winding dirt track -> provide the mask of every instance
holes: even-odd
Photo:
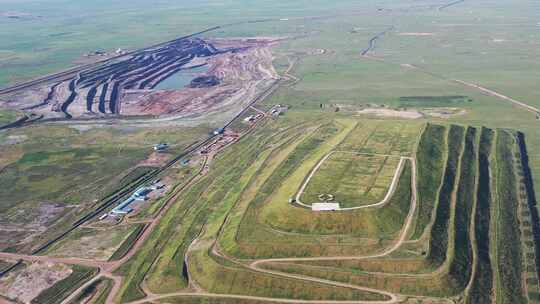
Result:
[[[287,258],[263,259],[255,261],[249,264],[249,268],[256,271],[280,276],[299,279],[328,284],[358,289],[366,291],[370,291],[388,296],[392,299],[388,301],[384,301],[384,303],[396,303],[404,299],[401,295],[390,293],[385,291],[362,287],[355,285],[347,284],[300,275],[294,275],[277,271],[269,270],[261,268],[262,265],[275,262],[291,262],[314,261],[343,260],[357,260],[386,257],[398,249],[402,245],[406,238],[412,224],[417,205],[416,171],[416,162],[414,158],[411,158],[413,172],[411,180],[412,196],[410,209],[400,234],[396,241],[392,246],[377,254],[361,256],[345,256],[323,257],[295,258]],[[353,303],[377,303],[379,302],[367,301],[357,301]],[[341,301],[340,303],[346,303],[348,302]]]
[[[340,301],[318,300],[299,300],[293,299],[271,298],[265,297],[247,296],[239,295],[223,294],[219,294],[203,292],[196,293],[184,292],[180,292],[176,293],[173,293],[158,295],[151,296],[141,300],[130,302],[127,304],[139,304],[150,303],[154,301],[174,297],[199,297],[233,299],[250,300],[271,302],[284,303],[294,303],[317,304],[333,304],[331,303],[340,304],[382,304],[397,303],[400,301],[391,301],[393,302],[385,301]]]
[[[216,240],[212,248],[212,253],[228,260],[234,263],[248,268],[253,271],[282,277],[324,284],[380,294],[389,297],[389,300],[379,301],[346,300],[342,301],[316,300],[305,300],[274,298],[250,296],[225,294],[217,294],[200,291],[194,292],[181,292],[156,295],[152,295],[138,301],[130,302],[130,304],[134,304],[145,303],[157,300],[178,296],[225,298],[253,300],[272,302],[289,303],[309,303],[364,304],[389,304],[401,302],[406,298],[402,295],[381,290],[350,284],[313,277],[302,275],[296,275],[262,268],[261,266],[268,263],[277,262],[319,261],[324,260],[356,260],[385,257],[397,250],[404,242],[411,226],[417,206],[416,183],[416,162],[414,158],[408,158],[411,160],[413,172],[411,180],[412,195],[410,208],[398,238],[392,246],[379,253],[370,255],[360,256],[343,256],[323,257],[301,258],[287,258],[265,259],[258,260],[245,264],[220,252]],[[196,243],[196,239],[190,246],[191,247]]]

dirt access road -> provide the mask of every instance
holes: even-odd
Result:
[[[386,257],[398,249],[404,243],[413,221],[417,206],[416,166],[416,162],[415,158],[411,158],[412,168],[413,172],[411,180],[412,195],[410,208],[403,226],[397,239],[392,246],[379,253],[370,255],[360,256],[344,256],[322,257],[298,258],[287,258],[263,259],[255,261],[249,264],[249,268],[253,270],[274,275],[287,277],[340,286],[354,288],[358,289],[360,287],[365,291],[369,291],[385,295],[390,297],[390,301],[385,301],[385,303],[396,303],[404,300],[403,296],[376,289],[365,288],[360,286],[348,284],[343,284],[338,282],[326,280],[300,275],[294,275],[277,271],[261,268],[262,265],[275,262],[291,262],[314,261],[343,260],[357,260]],[[358,301],[354,303],[365,303],[366,301]],[[377,302],[368,302],[372,304]]]
[[[390,300],[378,301],[339,301],[317,300],[306,300],[275,298],[224,294],[217,294],[205,292],[201,290],[194,292],[183,292],[163,294],[158,295],[154,294],[137,301],[130,302],[130,304],[138,304],[151,302],[172,297],[197,297],[226,298],[252,300],[285,303],[317,303],[356,304],[389,304],[402,302],[406,297],[402,295],[356,285],[301,275],[297,275],[264,269],[261,266],[267,263],[280,262],[314,261],[327,260],[355,260],[385,257],[397,250],[404,242],[410,229],[417,208],[416,167],[416,162],[414,157],[409,159],[411,159],[413,172],[411,180],[412,195],[410,208],[400,233],[394,244],[380,253],[362,256],[338,256],[328,257],[294,258],[264,259],[246,263],[227,256],[218,250],[217,239],[212,247],[212,253],[224,258],[237,265],[249,268],[250,270],[271,275],[307,281],[340,287],[350,288],[362,291],[366,291],[381,294],[387,296]],[[198,239],[197,237],[189,247],[194,247]]]

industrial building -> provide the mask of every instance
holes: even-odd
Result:
[[[213,131],[213,135],[220,135],[224,133],[225,132],[225,128],[219,128]]]
[[[140,187],[142,188],[137,189],[132,195],[117,206],[113,209],[112,208],[111,214],[118,215],[124,215],[129,213],[133,211],[133,210],[130,206],[133,202],[137,201],[146,200],[147,198],[147,194],[151,192],[153,188],[144,187]]]
[[[154,148],[155,151],[161,151],[165,150],[169,148],[169,145],[166,143],[161,143],[154,146]]]

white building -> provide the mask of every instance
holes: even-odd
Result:
[[[315,203],[311,205],[312,211],[335,211],[340,210],[340,204],[338,203]]]

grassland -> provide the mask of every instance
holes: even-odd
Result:
[[[490,211],[493,205],[492,186],[492,177],[490,163],[493,159],[491,158],[495,133],[491,129],[482,128],[480,137],[479,162],[478,171],[479,169],[478,188],[476,202],[477,206],[474,217],[474,225],[475,231],[474,238],[476,241],[476,257],[474,275],[467,300],[468,303],[491,303],[493,298],[494,276],[493,272],[492,259],[490,255],[490,248],[492,245],[490,241],[490,228],[492,219]]]
[[[497,288],[497,297],[504,303],[522,303],[526,302],[523,293],[523,289],[521,276],[523,264],[522,259],[521,245],[519,227],[517,216],[517,197],[516,176],[514,170],[514,160],[515,138],[507,131],[503,130],[498,133],[496,146],[497,152],[497,196],[499,209],[498,213],[497,230],[496,234],[497,238],[497,252],[498,286],[510,286],[510,288]]]
[[[240,246],[224,245],[224,248],[236,248],[233,255],[244,256],[273,257],[291,255],[320,255],[329,254],[340,247],[329,246],[325,249],[315,240],[322,237],[327,243],[342,242],[348,239],[349,246],[344,246],[335,253],[345,254],[347,252],[372,250],[381,245],[370,241],[363,246],[354,244],[354,238],[382,238],[386,240],[392,239],[398,231],[408,210],[410,193],[407,189],[407,178],[403,177],[399,183],[397,196],[399,198],[388,203],[389,208],[364,212],[322,213],[313,213],[309,210],[294,207],[287,204],[288,198],[292,196],[314,164],[324,155],[351,130],[349,121],[349,126],[332,137],[324,144],[319,143],[314,147],[314,140],[320,137],[319,133],[325,131],[319,130],[299,144],[294,150],[290,151],[287,161],[276,167],[266,181],[262,184],[261,189],[247,208],[242,221],[234,224],[239,226],[236,238]],[[293,249],[294,238],[297,244],[302,244],[301,248]],[[394,221],[384,221],[385,217],[392,217]],[[282,238],[283,234],[289,236],[286,241]]]
[[[132,247],[136,241],[140,236],[143,232],[145,228],[145,224],[136,224],[134,229],[132,229],[132,230],[121,244],[114,252],[110,257],[109,260],[112,261],[118,260],[125,256],[127,253]]]
[[[466,291],[472,279],[473,263],[478,263],[476,267],[486,267],[485,251],[495,250],[498,256],[502,249],[486,248],[486,240],[482,238],[483,245],[477,248],[479,238],[471,238],[471,227],[476,227],[476,233],[482,232],[485,238],[490,224],[473,225],[473,215],[486,214],[484,202],[480,204],[472,199],[476,195],[485,195],[485,189],[477,189],[476,174],[484,175],[481,179],[485,188],[485,179],[490,177],[488,170],[478,171],[479,163],[478,155],[484,155],[484,162],[491,148],[492,131],[484,128],[480,137],[475,129],[452,126],[449,135],[450,144],[454,140],[455,148],[449,150],[449,163],[446,170],[445,178],[455,185],[446,190],[444,186],[440,190],[450,193],[448,204],[441,203],[445,196],[440,194],[437,209],[437,215],[431,236],[430,252],[424,257],[426,261],[399,258],[393,259],[368,260],[330,261],[326,260],[291,263],[273,263],[267,265],[270,269],[343,282],[353,282],[361,286],[394,291],[402,293],[442,297],[449,297]],[[474,281],[488,287],[493,278],[487,273],[480,273],[477,269]],[[485,297],[490,295],[485,290],[475,292],[474,288],[468,294],[479,301],[474,303],[487,303]],[[484,255],[479,263],[473,251],[480,247]],[[438,222],[447,224],[444,233],[437,233]],[[520,288],[515,294],[524,294]],[[500,263],[498,267],[507,267]],[[455,160],[453,154],[458,156]],[[448,244],[443,246],[435,244]]]
[[[114,274],[125,277],[116,301],[127,302],[144,298],[146,289],[159,295],[198,288],[214,293],[290,299],[335,300],[339,299],[380,300],[388,299],[386,292],[423,297],[443,298],[461,296],[472,303],[489,301],[491,297],[479,291],[479,286],[485,287],[510,281],[523,274],[523,269],[506,268],[508,264],[521,265],[522,257],[508,252],[521,246],[519,228],[514,230],[517,213],[499,209],[504,225],[496,224],[498,239],[493,247],[485,241],[494,225],[485,217],[495,205],[487,194],[495,193],[493,201],[500,205],[503,197],[517,205],[516,191],[500,187],[511,181],[515,168],[513,159],[516,146],[515,133],[504,130],[481,129],[456,125],[418,124],[407,140],[420,146],[382,139],[381,134],[393,139],[399,131],[394,121],[377,120],[355,145],[356,149],[387,151],[388,155],[413,155],[424,173],[414,172],[411,160],[407,160],[390,201],[380,208],[340,212],[316,212],[288,203],[315,164],[325,155],[345,145],[352,146],[352,135],[362,125],[371,125],[372,121],[343,117],[339,114],[315,122],[300,113],[292,113],[298,125],[290,127],[288,119],[268,120],[218,155],[210,164],[210,170],[199,178],[179,196],[135,255]],[[412,212],[413,173],[427,181],[433,168],[442,177],[418,189],[420,210],[433,199],[431,209],[420,222],[421,211]],[[413,238],[412,231],[403,231],[409,212],[413,223],[423,223],[428,232],[425,238]],[[408,237],[407,242],[387,255],[356,259],[339,257],[370,256],[389,249],[403,232]],[[125,253],[141,230],[140,226],[131,232],[119,250]],[[500,241],[500,236],[512,234],[516,238],[512,247],[502,248],[509,240]],[[258,259],[269,259],[260,270],[252,268],[249,263]],[[505,295],[513,301],[523,294],[523,286],[517,285],[518,290]],[[498,277],[480,270],[486,268],[495,269]],[[435,161],[418,155],[427,155],[434,151]],[[301,260],[281,262],[275,258],[292,258]],[[487,255],[496,257],[497,264],[492,265]],[[304,275],[322,281],[303,281]],[[276,271],[284,275],[277,276],[264,271]],[[361,289],[352,288],[344,284],[353,284]],[[332,259],[317,260],[321,257],[336,257]],[[328,279],[339,285],[328,285]],[[406,145],[411,151],[402,150]]]
[[[99,127],[88,130],[59,126],[37,126],[26,129],[7,130],[0,135],[0,159],[5,162],[0,173],[0,179],[5,186],[0,191],[1,200],[0,211],[3,221],[8,225],[21,225],[21,232],[2,242],[1,247],[9,249],[29,252],[44,239],[33,241],[32,226],[25,227],[30,219],[42,229],[50,229],[47,237],[53,237],[56,231],[61,231],[90,209],[94,208],[96,203],[117,189],[133,182],[146,173],[156,169],[155,167],[139,165],[152,153],[152,145],[156,142],[166,141],[174,145],[177,151],[189,145],[199,137],[207,132],[207,128],[139,129],[122,130],[121,128],[106,129]],[[176,152],[171,149],[169,158]],[[25,238],[31,242],[20,243]]]
[[[417,220],[412,238],[415,239],[419,238],[425,230],[430,221],[437,199],[438,191],[441,181],[445,165],[446,151],[447,147],[446,143],[447,129],[440,125],[428,124],[425,129],[420,140],[417,152],[418,166],[418,192],[419,204]]]
[[[343,152],[337,151],[332,153],[324,162],[316,172],[312,179],[310,179],[304,192],[300,197],[305,204],[310,204],[321,202],[319,195],[329,194],[333,196],[333,200],[339,203],[341,207],[352,207],[377,203],[383,199],[389,189],[392,178],[398,168],[399,158],[393,157],[374,155],[355,154],[354,152]]]
[[[446,258],[449,244],[448,239],[450,235],[450,221],[452,209],[452,201],[455,194],[456,177],[458,174],[460,160],[463,147],[464,129],[458,126],[452,126],[449,131],[448,138],[448,145],[449,149],[447,162],[442,185],[439,195],[435,217],[430,237],[430,251],[428,255],[428,260],[432,263],[438,265],[442,264]]]
[[[104,261],[120,255],[127,250],[126,248],[140,232],[142,225],[126,225],[104,228],[81,228],[75,231],[67,237],[56,243],[47,250],[46,255],[69,257],[77,257]]]
[[[10,123],[16,120],[20,115],[20,114],[15,111],[9,110],[0,110],[0,126]]]
[[[118,271],[127,277],[126,291],[121,301],[126,301],[140,296],[141,292],[138,286],[146,273],[151,272],[149,285],[153,284],[152,276],[160,280],[154,285],[161,289],[179,288],[186,285],[185,279],[174,274],[181,273],[183,262],[182,256],[190,242],[197,234],[204,219],[216,206],[215,202],[220,200],[224,192],[232,186],[240,173],[242,166],[246,166],[256,156],[254,148],[265,143],[253,141],[248,144],[252,150],[242,162],[238,162],[236,167],[227,169],[229,163],[222,161],[214,165],[225,172],[224,176],[210,174],[195,185],[182,197],[182,201],[178,203],[163,217],[158,228],[154,231],[145,245],[130,261]],[[153,266],[153,261],[159,257],[159,263]],[[259,138],[267,134],[258,134]],[[211,188],[215,191],[205,191]]]
[[[338,145],[337,150],[372,154],[409,156],[413,152],[419,132],[421,124],[417,122],[389,122],[373,120],[369,120],[357,125],[355,129]]]
[[[382,296],[289,277],[300,275],[411,295],[411,301],[444,302],[449,298],[470,303],[523,303],[535,301],[525,297],[526,289],[537,284],[530,272],[535,262],[531,252],[522,250],[523,243],[530,249],[531,229],[523,227],[533,212],[517,212],[531,207],[519,203],[524,199],[514,130],[523,131],[527,139],[532,177],[540,176],[538,121],[535,116],[504,101],[459,84],[454,79],[477,83],[532,105],[540,106],[537,16],[538,4],[532,1],[465,1],[443,10],[436,8],[445,1],[380,1],[376,2],[264,1],[255,5],[242,0],[181,4],[162,1],[151,8],[140,0],[127,4],[93,2],[81,4],[86,13],[64,0],[55,0],[42,10],[35,2],[19,3],[9,0],[5,7],[45,16],[31,21],[0,19],[0,40],[9,42],[0,51],[0,86],[67,67],[83,53],[99,48],[135,48],[221,23],[268,18],[274,20],[230,26],[207,34],[212,37],[288,35],[274,50],[278,71],[287,71],[289,59],[298,60],[291,72],[300,81],[283,86],[264,102],[266,107],[279,103],[291,106],[289,113],[258,127],[248,136],[222,153],[211,165],[209,173],[187,189],[174,204],[136,255],[116,273],[125,276],[118,302],[144,298],[143,287],[160,294],[189,289],[194,282],[208,291],[249,295],[319,299],[374,299]],[[157,140],[180,143],[173,152],[181,151],[190,140],[207,133],[208,129],[134,130],[107,127],[86,131],[54,126],[43,126],[0,133],[0,169],[0,180],[8,185],[0,195],[9,199],[0,209],[15,223],[18,208],[37,215],[36,204],[42,201],[91,206],[92,202],[151,168],[130,169],[148,156],[148,147]],[[288,203],[315,164],[333,149],[416,158],[417,172],[408,161],[391,202],[381,208],[344,213],[315,213]],[[406,242],[386,256],[359,259],[273,262],[264,266],[286,275],[271,275],[248,267],[253,259],[371,256],[394,246],[411,206],[411,177],[417,176],[418,205]],[[400,118],[359,119],[353,111],[332,113],[333,105],[346,105],[356,108],[385,105],[403,108],[454,108],[461,114],[410,120]],[[354,173],[334,167],[310,187],[327,186],[330,179],[343,172],[342,181],[355,180],[365,168],[342,165]],[[183,297],[170,297],[159,302],[200,303],[258,303],[254,300]],[[392,25],[393,29],[380,39],[368,58],[358,56],[372,36]],[[140,218],[149,219],[164,201],[140,213]],[[540,179],[533,178],[528,187],[540,187]],[[58,216],[70,220],[68,207]],[[179,173],[178,185],[191,174]],[[308,195],[317,196],[319,189],[309,189]],[[321,192],[340,192],[331,187]]]
[[[473,245],[471,241],[471,220],[473,211],[476,207],[476,202],[474,198],[477,192],[476,183],[478,163],[477,162],[478,149],[477,142],[477,129],[468,127],[465,136],[465,144],[463,152],[459,182],[459,186],[456,192],[454,229],[455,231],[454,242],[454,254],[449,269],[449,276],[454,279],[457,290],[463,290],[468,284],[472,273],[473,251]]]
[[[307,154],[311,156],[314,147],[324,147],[323,143],[328,142],[338,143],[355,126],[354,121],[336,121],[308,127],[309,133],[298,137],[306,126],[286,129],[281,132],[282,123],[273,123],[248,136],[213,162],[211,172],[192,187],[163,219],[163,226],[159,226],[142,249],[124,266],[118,271],[127,277],[121,301],[129,301],[143,296],[140,286],[143,278],[147,277],[146,286],[155,292],[170,292],[187,286],[187,277],[177,275],[185,272],[184,257],[189,246],[201,231],[206,235],[213,231],[219,230],[219,224],[228,213],[227,210],[235,206],[233,214],[240,210],[239,219],[231,213],[231,227],[235,227],[243,217],[241,207],[252,204],[250,197],[255,200],[266,199],[278,181],[298,167]],[[189,264],[190,273],[198,283],[215,292],[219,292],[232,288],[243,294],[247,292],[265,296],[278,296],[338,298],[351,296],[364,298],[378,296],[355,292],[344,297],[345,290],[330,293],[330,289],[322,288],[316,293],[306,291],[300,294],[292,290],[304,290],[310,285],[296,280],[289,280],[283,294],[277,294],[271,289],[253,285],[253,290],[240,289],[242,280],[261,282],[262,286],[275,286],[279,282],[269,276],[259,274],[240,268],[231,273],[222,268],[219,263],[209,268],[217,259],[208,256],[208,250],[194,246],[198,249],[190,255]],[[399,198],[410,196],[410,166],[406,166],[396,194]],[[407,211],[409,203],[406,199],[388,203],[393,207],[380,211],[387,215],[400,217],[400,210]],[[231,231],[228,224],[223,230],[225,235],[222,245],[230,251],[227,231]],[[297,236],[312,243],[308,246],[317,246],[315,237],[308,235]],[[230,158],[237,158],[239,154],[243,155],[241,162],[236,161],[231,168]],[[232,275],[238,279],[232,280],[215,280],[219,277]],[[383,214],[378,223],[373,220],[374,226],[383,224]],[[173,225],[172,221],[182,222],[182,225]],[[291,249],[298,251],[293,244],[289,242]],[[353,223],[353,217],[347,216],[347,220]],[[270,248],[260,248],[269,253]],[[202,231],[204,222],[209,222]],[[258,187],[262,187],[260,191],[254,192]],[[329,240],[337,237],[327,236]],[[400,227],[396,224],[395,232]],[[234,284],[229,287],[223,284]]]

